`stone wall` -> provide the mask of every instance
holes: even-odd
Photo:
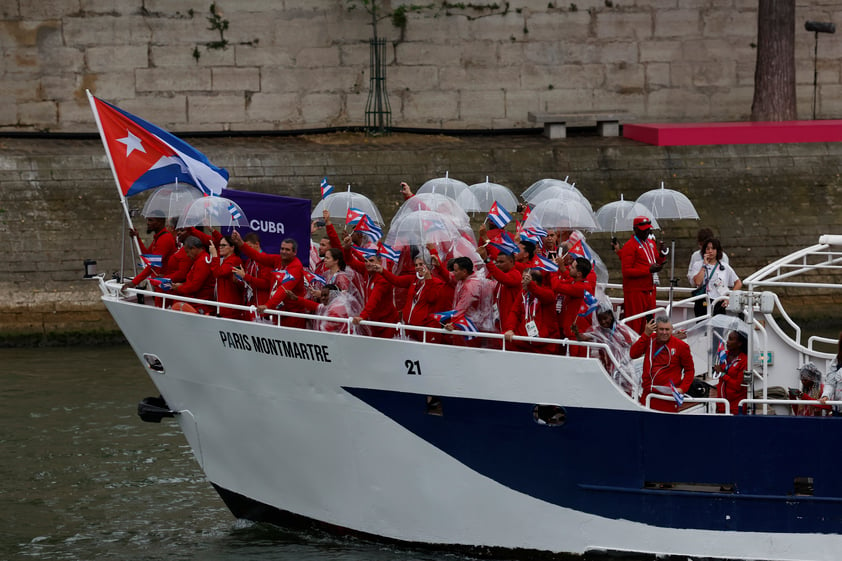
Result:
[[[187,140],[231,172],[231,188],[318,199],[320,179],[326,175],[338,186],[350,184],[353,190],[374,198],[387,220],[400,204],[399,183],[405,180],[416,186],[430,178],[448,175],[473,184],[488,179],[509,186],[517,195],[540,178],[570,176],[595,208],[620,198],[633,199],[664,181],[667,187],[685,192],[695,204],[702,221],[664,221],[664,239],[676,241],[676,277],[683,278],[698,226],[706,225],[718,232],[735,268],[741,276],[795,249],[815,242],[822,233],[840,233],[842,143],[738,146],[655,147],[620,138],[576,137],[552,141],[537,135],[459,137],[399,134],[375,139],[348,133],[294,137],[194,138]],[[99,140],[45,140],[0,138],[0,235],[7,253],[0,266],[0,339],[32,338],[82,332],[106,332],[114,329],[92,282],[81,280],[84,259],[97,259],[99,272],[119,271],[124,245],[120,201]],[[840,298],[794,290],[787,299],[792,313],[803,316],[834,316]],[[597,233],[588,238],[612,270],[612,280],[618,280],[618,264],[609,251],[609,234]],[[131,208],[142,208],[144,194],[128,200]]]
[[[290,130],[363,125],[369,89],[369,16],[360,9],[349,11],[346,0],[215,0],[229,24],[224,34],[226,48],[210,48],[208,43],[221,39],[208,23],[210,2],[159,0],[0,0],[0,130],[79,132],[95,130],[85,90],[173,131]],[[757,0],[514,0],[497,3],[474,2],[464,8],[409,10],[405,29],[395,28],[388,19],[379,22],[378,33],[387,40],[387,83],[394,127],[435,129],[500,129],[533,127],[527,120],[528,111],[627,110],[635,121],[741,120],[750,114],[755,62]],[[796,0],[796,57],[799,118],[812,117],[814,35],[803,29],[804,20],[839,21],[842,10],[836,0]],[[835,35],[819,37],[817,116],[834,119],[842,114],[842,44]],[[391,7],[411,4],[392,0]]]

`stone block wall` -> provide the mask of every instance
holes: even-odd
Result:
[[[206,138],[187,139],[217,164],[230,170],[232,188],[318,199],[320,179],[327,175],[336,186],[347,186],[372,198],[388,221],[401,203],[398,184],[404,180],[416,187],[428,179],[447,174],[471,184],[487,179],[509,186],[517,195],[541,178],[570,178],[596,208],[623,197],[629,201],[662,182],[690,196],[702,220],[664,221],[660,236],[676,243],[676,277],[683,281],[698,227],[705,225],[717,231],[736,271],[742,276],[798,248],[816,243],[822,233],[842,234],[839,217],[842,206],[842,144],[821,144],[655,147],[620,138],[574,137],[552,142],[538,135],[460,137],[399,134],[377,138],[345,133],[294,137]],[[131,271],[118,195],[99,140],[45,140],[0,138],[0,239],[6,241],[6,255],[0,263],[0,339],[114,330],[114,325],[100,301],[94,282],[82,280],[84,259],[96,259],[99,272]],[[819,318],[835,316],[842,294],[801,291],[789,291],[786,306],[791,315]],[[610,233],[593,233],[588,239],[609,267],[612,281],[619,281],[619,264],[610,252]],[[141,210],[145,194],[128,199],[131,209]],[[143,233],[143,219],[137,215],[134,225]]]
[[[0,131],[94,131],[85,89],[172,131],[295,130],[363,125],[369,85],[370,17],[360,9],[348,11],[345,0],[216,0],[228,24],[225,49],[208,47],[220,35],[208,27],[210,1],[130,0],[51,0],[38,2],[0,1]],[[490,129],[528,128],[527,113],[625,109],[638,121],[740,120],[750,115],[755,59],[757,0],[581,0],[577,1],[515,0],[508,2],[469,3],[464,8],[409,10],[404,30],[383,19],[377,33],[387,40],[387,79],[393,126],[432,129]],[[814,35],[802,29],[804,20],[839,21],[842,10],[836,0],[795,0],[798,110],[800,118],[812,117]],[[819,36],[817,116],[834,119],[842,115],[842,45],[836,36]],[[415,5],[392,0],[390,6]]]

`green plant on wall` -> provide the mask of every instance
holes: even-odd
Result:
[[[219,32],[219,40],[206,43],[206,46],[210,49],[226,49],[228,42],[224,35],[229,26],[229,21],[223,17],[222,12],[218,10],[216,4],[212,3],[209,10],[211,15],[206,18],[210,25],[209,30]]]

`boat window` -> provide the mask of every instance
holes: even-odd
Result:
[[[698,483],[676,482],[666,482],[644,481],[644,489],[671,491],[698,492],[709,493],[736,494],[736,485],[733,483]]]
[[[143,357],[147,365],[150,369],[163,374],[165,370],[162,363],[158,357],[154,354],[144,353]]]
[[[561,426],[565,423],[566,415],[565,409],[558,405],[548,404],[536,404],[533,409],[533,418],[536,423],[552,427]]]
[[[442,403],[440,398],[436,396],[427,396],[426,403],[426,413],[430,415],[442,416],[443,412]]]
[[[814,482],[813,477],[794,477],[794,482],[793,495],[809,496],[814,496]]]

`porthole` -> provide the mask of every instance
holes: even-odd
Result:
[[[145,353],[143,356],[145,362],[148,368],[156,372],[163,374],[166,373],[162,363],[158,357],[153,354]]]
[[[552,404],[536,404],[533,409],[533,419],[538,424],[553,427],[562,426],[566,420],[566,412],[564,408],[558,405]]]

